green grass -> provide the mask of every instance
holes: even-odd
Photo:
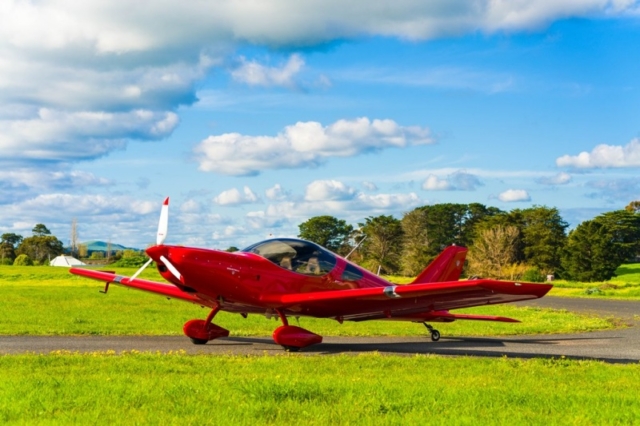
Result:
[[[191,318],[205,318],[209,311],[195,305],[113,285],[106,295],[99,292],[103,287],[99,282],[71,275],[66,268],[38,267],[8,267],[0,267],[0,334],[7,335],[182,335],[182,325]],[[522,320],[520,324],[471,321],[458,321],[448,324],[437,324],[438,329],[446,336],[479,336],[551,333],[569,333],[604,329],[616,326],[613,320],[549,309],[533,308],[520,308],[507,304],[456,311],[512,317]],[[390,321],[346,322],[342,325],[333,320],[308,318],[299,319],[299,325],[324,336],[403,336],[426,335],[426,329],[420,324]],[[250,315],[246,320],[239,315],[221,312],[216,318],[215,323],[230,330],[232,336],[268,336],[281,324],[274,319],[268,321],[263,315]],[[161,280],[156,271],[148,270],[143,273],[147,278]],[[135,271],[119,268],[118,273],[130,275]],[[291,324],[298,324],[297,319],[291,319]]]
[[[640,365],[610,365],[593,361],[535,360],[424,356],[406,357],[376,355],[301,356],[291,355],[262,357],[132,353],[117,355],[89,354],[14,355],[0,357],[0,423],[14,425],[83,424],[340,424],[395,424],[400,425],[447,424],[635,424],[640,418],[640,404],[636,388],[640,382]]]
[[[640,263],[621,265],[616,272],[617,276],[608,281],[604,282],[585,283],[560,280],[553,281],[554,287],[549,294],[555,296],[573,297],[625,299],[632,300],[640,300]]]

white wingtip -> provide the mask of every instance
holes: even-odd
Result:
[[[157,237],[157,242],[156,240],[157,245],[162,245],[166,239],[168,227],[168,216],[169,200],[168,196],[164,201],[161,211],[158,228]]]

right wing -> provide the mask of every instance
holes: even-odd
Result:
[[[173,285],[155,282],[136,278],[132,280],[128,277],[109,272],[100,271],[81,268],[70,268],[70,273],[100,281],[107,283],[116,283],[128,287],[190,302],[200,304],[206,304],[203,300],[192,294],[183,291]]]

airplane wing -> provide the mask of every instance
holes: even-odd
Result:
[[[553,285],[484,279],[474,280],[417,284],[318,292],[279,295],[273,294],[262,295],[261,301],[275,308],[282,308],[303,313],[315,311],[331,312],[330,316],[342,316],[346,319],[368,319],[379,318],[417,320],[428,314],[442,320],[469,319],[500,321],[511,320],[507,318],[457,314],[449,314],[448,310],[533,299],[542,297],[551,289]]]
[[[101,281],[107,283],[116,283],[128,287],[186,301],[203,305],[203,301],[194,295],[184,292],[175,286],[137,278],[132,280],[128,277],[114,274],[116,273],[80,268],[70,268],[70,273]]]

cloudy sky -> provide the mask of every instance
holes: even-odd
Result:
[[[163,0],[133,3],[127,0],[5,0],[0,3],[0,230],[29,236],[35,223],[44,223],[67,245],[72,219],[77,217],[80,240],[100,239],[141,248],[154,241],[160,206],[165,196],[171,196],[169,243],[221,248],[246,245],[268,236],[296,236],[299,224],[312,216],[329,214],[354,224],[369,216],[388,214],[398,216],[420,205],[444,202],[477,202],[507,210],[542,205],[557,207],[572,225],[606,211],[622,208],[640,195],[640,3],[632,0],[433,0],[378,0],[374,2],[344,0],[196,1]]]

